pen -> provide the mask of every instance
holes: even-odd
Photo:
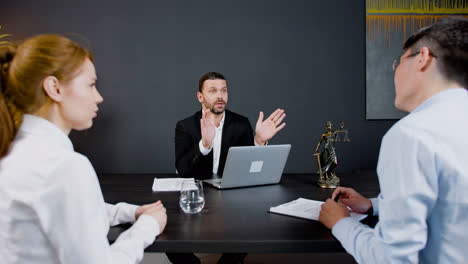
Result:
[[[340,193],[342,192],[338,193],[334,200],[336,202],[338,202],[342,193]]]

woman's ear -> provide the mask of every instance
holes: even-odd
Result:
[[[58,102],[62,101],[63,97],[63,91],[60,86],[59,80],[54,76],[47,76],[43,81],[43,88],[48,97],[52,99],[53,101]]]

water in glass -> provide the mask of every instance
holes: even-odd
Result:
[[[205,202],[202,182],[197,180],[193,181],[183,181],[181,188],[179,205],[184,212],[188,214],[194,214],[199,213],[203,209]]]

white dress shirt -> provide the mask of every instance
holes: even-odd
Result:
[[[153,243],[159,232],[159,225],[151,216],[143,215],[135,223],[136,206],[120,202],[116,206],[104,203],[102,194],[95,171],[86,157],[74,151],[71,141],[58,127],[46,120],[32,115],[24,115],[23,122],[15,139],[12,143],[8,154],[0,160],[0,263],[78,263],[82,264],[129,263],[137,263],[142,260],[144,248]],[[134,222],[132,227],[120,235],[111,246],[107,239],[109,225]]]
[[[377,199],[372,199],[374,214],[379,215],[379,222],[373,229],[348,217],[337,222],[331,231],[358,263],[468,263],[468,197],[466,193],[468,189],[468,92],[464,89],[450,89],[432,96],[406,117],[397,122],[386,134],[383,139],[377,169],[381,192]]]
[[[225,113],[224,111],[223,116],[223,117],[218,127],[215,128],[216,132],[215,136],[211,145],[211,149],[206,149],[203,145],[202,140],[200,140],[199,145],[200,151],[204,156],[208,155],[213,149],[213,174],[217,174],[219,165],[219,162],[221,147],[222,132],[224,124],[225,118]]]
[[[214,128],[216,129],[216,133],[211,145],[210,149],[205,148],[203,145],[202,140],[200,140],[199,145],[200,152],[205,156],[208,155],[213,149],[213,174],[217,174],[218,172],[219,162],[221,149],[222,137],[222,133],[224,125],[225,118],[226,112],[223,112],[223,117],[218,127]],[[260,146],[260,144],[259,144],[254,140],[255,147],[256,146]]]

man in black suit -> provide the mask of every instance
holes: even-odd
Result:
[[[263,120],[263,112],[260,112],[255,131],[256,133],[254,138],[253,131],[247,118],[243,116],[225,109],[228,101],[228,93],[226,81],[223,75],[215,72],[210,72],[202,76],[199,82],[199,90],[197,93],[197,97],[202,106],[202,109],[186,119],[177,122],[175,140],[176,167],[178,172],[181,177],[189,178],[204,179],[211,178],[214,173],[222,176],[228,151],[231,146],[265,145],[272,137],[286,125],[285,123],[281,124],[286,115],[282,109],[278,109],[265,120]]]
[[[176,166],[179,175],[186,178],[207,179],[212,178],[214,173],[222,176],[229,148],[235,146],[264,145],[279,131],[287,124],[281,122],[286,116],[283,109],[278,109],[263,121],[264,114],[260,112],[256,125],[254,138],[252,128],[247,118],[226,109],[228,98],[228,90],[226,81],[222,73],[210,72],[202,76],[199,82],[199,90],[197,94],[198,101],[201,103],[202,109],[186,119],[176,122],[175,144]],[[174,263],[200,263],[199,259],[191,253],[182,253],[175,254],[167,253],[168,258]],[[242,253],[223,254],[217,264],[236,263],[242,263],[246,254]]]

